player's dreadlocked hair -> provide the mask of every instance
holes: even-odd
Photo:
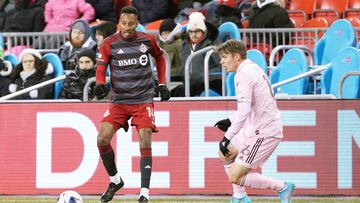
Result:
[[[128,14],[136,14],[134,15],[138,16],[138,12],[136,8],[131,6],[125,6],[127,7],[123,7],[120,12],[120,16],[125,13]]]

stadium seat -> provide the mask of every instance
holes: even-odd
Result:
[[[52,53],[48,53],[43,56],[43,59],[47,61],[53,65],[54,69],[54,78],[64,75],[64,72],[63,65],[60,59],[57,54]],[[58,99],[62,88],[63,82],[63,80],[56,82],[54,87],[54,99]]]
[[[234,23],[230,22],[226,22],[222,24],[221,24],[218,29],[219,31],[218,40],[222,42],[224,42],[229,39],[241,40],[239,29]],[[210,89],[209,90],[209,96],[222,96],[218,94]],[[212,73],[212,75],[220,75],[223,73],[219,72],[215,72],[217,73]],[[233,94],[234,95],[229,95],[228,92],[228,88],[227,88],[226,93],[226,95],[231,96],[235,95],[235,92],[231,94]],[[226,85],[228,81],[228,75],[226,79]],[[205,95],[205,93],[203,92],[199,95]],[[233,79],[232,80],[233,82]],[[227,84],[226,86],[227,87]]]
[[[302,28],[325,28],[329,27],[329,23],[327,22],[326,18],[322,17],[317,17],[312,19],[311,19],[305,22],[301,27]]]
[[[323,36],[324,32],[323,33],[322,31],[318,33],[318,35],[314,32],[299,32],[294,35],[293,34],[293,39],[292,44],[297,45],[303,45],[307,46],[310,50],[313,50],[315,43]],[[330,26],[329,25],[326,19],[322,17],[317,17],[307,21],[301,26],[299,27],[304,28],[327,28]]]
[[[218,94],[218,93],[211,89],[209,89],[209,97],[220,96],[222,96]],[[205,91],[203,91],[200,95],[200,97],[205,97]]]
[[[343,17],[346,18],[352,16],[360,18],[360,0],[350,0],[348,8],[344,11],[344,13]]]
[[[360,26],[360,19],[357,17],[353,16],[349,16],[345,18],[351,23],[354,28],[357,27],[355,28],[359,28]]]
[[[345,9],[347,9],[349,4],[349,0],[321,0],[320,4],[319,9],[314,10],[312,14],[312,18],[321,16],[326,18],[327,20],[330,24],[336,20],[342,18],[343,12],[344,14]]]
[[[289,10],[287,10],[289,16],[294,22],[295,27],[300,26],[309,19],[311,14],[316,8],[317,0],[291,0],[290,3]]]
[[[287,79],[306,72],[308,71],[308,65],[306,57],[303,51],[297,48],[294,48],[287,51],[275,69],[271,71],[270,78],[271,84],[274,84],[278,82],[283,81]],[[281,89],[281,93],[286,93],[290,95],[301,95],[306,93],[309,80],[309,76],[304,78],[300,79],[287,84],[283,85],[279,88]],[[279,89],[275,89],[275,93],[277,93]]]
[[[246,19],[242,21],[243,29],[249,28],[249,21],[250,20]]]
[[[234,96],[236,95],[235,90],[235,86],[234,82],[235,72],[229,72],[227,75],[225,83],[226,85],[226,95],[229,96]]]
[[[226,22],[222,24],[221,24],[218,29],[219,31],[218,40],[222,42],[224,42],[229,39],[241,40],[241,38],[240,34],[239,29],[234,23],[230,22]]]
[[[267,66],[265,57],[259,50],[255,49],[252,49],[247,51],[247,59],[251,59],[251,60],[262,68],[265,73],[267,73]]]
[[[13,54],[7,54],[4,56],[4,60],[9,61],[11,63],[14,68],[18,65],[20,61],[19,60],[17,56]]]
[[[330,67],[323,72],[321,79],[321,90],[323,94],[332,94],[337,97],[338,97],[339,84],[342,77],[346,72],[353,71],[360,71],[360,56],[359,52],[356,48],[350,47],[342,49],[332,61]],[[360,98],[360,76],[353,76],[346,79],[343,86],[343,98]]]
[[[349,16],[345,19],[347,20],[351,23],[354,28],[360,28],[360,18],[359,18],[355,16]],[[356,34],[356,36],[360,36],[360,31],[357,31]]]
[[[267,69],[266,60],[264,56],[259,50],[253,49],[247,51],[247,59],[251,59],[253,62],[257,64],[263,69],[265,73],[267,73]],[[227,75],[225,83],[226,87],[226,95],[229,96],[235,96],[235,87],[234,80],[235,72],[231,72],[227,74]]]
[[[161,20],[157,20],[149,23],[145,26],[146,30],[152,30],[159,31],[160,27],[161,22],[162,24],[163,19],[159,19]]]
[[[4,39],[2,33],[0,33],[0,46],[3,50],[4,48]]]
[[[314,61],[315,65],[320,65],[327,64],[331,62],[331,60],[335,58],[339,51],[345,47],[355,47],[355,33],[353,28],[351,24],[348,20],[344,19],[339,19],[333,23],[325,33],[323,37],[315,44],[314,53]]]
[[[137,33],[138,32],[142,32],[147,33],[148,32],[144,26],[140,24],[139,23],[137,27],[136,28]]]

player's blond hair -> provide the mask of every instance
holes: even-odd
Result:
[[[246,57],[246,51],[247,53],[246,46],[240,41],[231,39],[221,44],[217,47],[217,51],[220,55],[221,53],[230,54],[234,54],[239,53],[244,60]]]

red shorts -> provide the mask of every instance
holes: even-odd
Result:
[[[108,122],[113,125],[115,131],[122,127],[123,127],[125,131],[128,131],[129,126],[127,121],[132,117],[131,126],[136,126],[137,130],[144,128],[151,128],[154,132],[158,132],[158,131],[155,125],[155,119],[153,107],[154,107],[153,103],[135,104],[116,104],[110,103],[108,110],[104,114],[104,116],[101,122]]]

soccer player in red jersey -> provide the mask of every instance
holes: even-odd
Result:
[[[106,84],[106,68],[110,65],[112,91],[110,104],[102,119],[97,140],[98,149],[105,168],[110,178],[110,183],[106,191],[101,197],[101,202],[107,202],[111,201],[115,193],[123,187],[124,183],[117,170],[114,157],[114,151],[110,143],[115,132],[122,127],[126,132],[129,128],[128,121],[132,117],[131,125],[136,126],[140,139],[140,147],[141,157],[140,161],[141,181],[141,188],[138,203],[148,202],[149,196],[149,189],[152,166],[152,156],[151,141],[152,133],[157,131],[154,120],[153,100],[154,94],[154,80],[150,63],[150,54],[155,58],[159,84],[158,89],[162,100],[169,100],[170,96],[170,92],[165,85],[165,60],[162,52],[153,36],[135,30],[138,24],[138,15],[137,10],[133,7],[124,7],[121,11],[119,21],[120,32],[106,38],[100,46],[97,62],[95,94],[99,100],[108,94],[108,88]]]

